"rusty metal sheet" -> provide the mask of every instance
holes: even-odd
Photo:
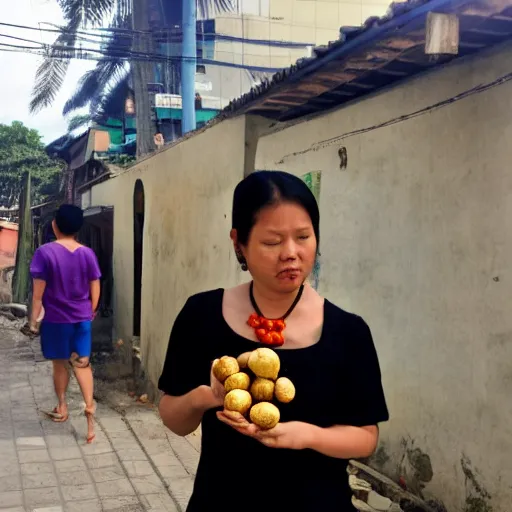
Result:
[[[418,38],[420,37],[411,37],[399,37],[386,40],[382,42],[379,46],[387,48],[403,50],[409,49],[424,43],[424,37]]]
[[[306,91],[314,95],[319,95],[328,91],[333,88],[321,83],[317,83],[310,80],[299,83],[296,90],[302,91]]]
[[[319,81],[332,82],[337,82],[338,84],[348,82],[360,76],[356,73],[346,72],[344,69],[343,65],[338,64],[337,69],[333,67],[333,71],[325,72],[318,72],[315,76]]]

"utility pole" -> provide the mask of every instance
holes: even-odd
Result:
[[[195,94],[195,80],[197,55],[196,44],[196,25],[197,11],[196,0],[182,0],[183,4],[182,37],[181,89],[182,101],[182,133],[184,134],[196,129]]]
[[[154,139],[154,128],[151,121],[151,108],[148,88],[148,84],[154,80],[154,62],[148,59],[136,59],[131,62],[135,102],[136,116],[137,150],[137,158],[145,156],[155,150]],[[133,0],[132,7],[132,22],[134,33],[134,50],[142,53],[151,54],[152,48],[152,39],[149,30],[149,0]]]

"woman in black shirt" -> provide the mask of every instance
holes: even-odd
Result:
[[[277,512],[293,511],[320,512],[353,510],[346,468],[348,459],[366,457],[374,453],[378,440],[378,423],[388,419],[378,360],[369,327],[360,317],[344,311],[319,295],[306,281],[314,265],[319,241],[319,212],[314,196],[299,178],[283,172],[260,171],[250,175],[237,186],[234,194],[232,239],[237,257],[243,269],[251,272],[252,282],[230,289],[219,289],[198,294],[189,298],[174,323],[159,388],[165,393],[160,402],[160,413],[165,425],[178,435],[187,435],[202,425],[201,455],[188,512],[205,512],[217,506],[229,510]],[[271,430],[261,430],[239,414],[223,410],[224,386],[211,375],[212,362],[225,355],[234,356],[268,345],[277,352],[281,361],[280,376],[288,377],[295,384],[296,396],[292,403],[280,404],[281,422]],[[266,336],[249,320],[255,313],[263,318],[284,320],[283,338]]]

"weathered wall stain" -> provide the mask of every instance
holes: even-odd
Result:
[[[491,499],[491,495],[483,485],[477,480],[477,471],[472,468],[471,460],[463,453],[460,461],[462,470],[464,474],[465,478],[466,498],[463,512],[493,512],[493,508],[490,503]]]
[[[399,460],[396,472],[399,477],[407,487],[407,489],[424,499],[423,490],[428,482],[432,481],[434,474],[433,468],[431,462],[430,456],[421,450],[419,447],[415,446],[415,440],[410,437],[406,438],[401,439],[401,455],[398,460]]]
[[[381,444],[375,453],[372,459],[372,461],[376,466],[380,468],[385,467],[386,463],[390,461],[390,457],[386,451],[386,447],[384,443],[381,443]]]
[[[432,480],[433,476],[433,471],[431,462],[430,458],[427,454],[422,452],[418,447],[413,449],[407,450],[407,457],[409,462],[414,469],[416,478],[422,482],[428,483]]]

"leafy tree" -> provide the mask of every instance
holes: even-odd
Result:
[[[27,127],[19,121],[15,121],[10,125],[0,124],[0,205],[9,207],[16,203],[18,203],[25,175],[30,172],[31,178],[31,197],[32,203],[42,202],[50,196],[57,194],[59,191],[64,164],[50,158],[46,153],[38,131]]]

